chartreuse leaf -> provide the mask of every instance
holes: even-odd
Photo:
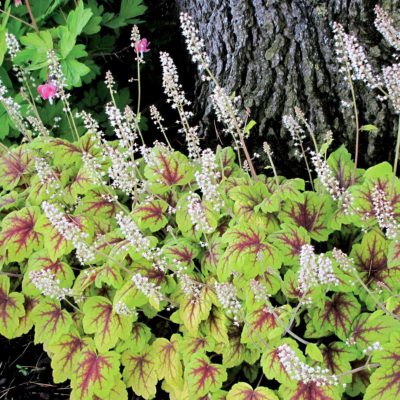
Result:
[[[358,355],[358,351],[342,342],[330,342],[328,346],[321,345],[321,353],[322,351],[324,365],[333,373],[331,374],[339,375],[347,371],[351,371],[352,367],[350,363],[356,359]],[[351,374],[341,376],[341,382],[348,383],[352,382],[352,378]]]
[[[264,375],[270,380],[274,379],[281,383],[287,382],[290,378],[283,365],[280,361],[278,347],[283,344],[289,344],[301,361],[304,361],[304,355],[298,349],[297,343],[292,339],[287,338],[283,339],[279,339],[279,341],[274,343],[274,345],[264,349],[262,354],[260,363],[263,370]]]
[[[290,385],[281,385],[279,391],[281,398],[286,400],[341,400],[342,396],[339,390],[336,386],[321,386],[315,382],[304,383],[300,381],[294,383]]]
[[[19,325],[15,334],[15,337],[18,337],[29,332],[32,329],[34,322],[32,315],[33,312],[35,308],[39,303],[40,302],[39,298],[29,297],[30,296],[25,296],[24,303],[25,314],[19,319]]]
[[[242,272],[246,278],[251,278],[263,273],[266,265],[275,268],[280,268],[282,261],[282,256],[279,250],[274,246],[266,241],[266,236],[264,231],[260,228],[256,226],[250,226],[244,223],[240,223],[226,231],[222,238],[224,242],[228,244],[224,254],[220,260],[217,268],[217,272],[219,280],[223,281],[227,280],[231,272]]]
[[[58,259],[54,261],[50,259],[46,250],[42,250],[35,253],[29,258],[28,267],[23,277],[22,288],[25,295],[36,296],[41,292],[32,284],[29,272],[33,271],[37,271],[41,270],[50,272],[52,274],[60,281],[58,286],[65,288],[69,288],[71,287],[75,277],[72,268],[66,263]]]
[[[289,311],[282,307],[273,309],[268,306],[263,306],[247,314],[246,316],[244,328],[243,329],[241,341],[251,346],[262,346],[264,347],[267,340],[271,340],[280,336],[284,332],[289,320]]]
[[[88,348],[90,341],[88,338],[83,338],[75,331],[63,335],[55,342],[48,346],[48,351],[52,352],[51,363],[53,374],[53,379],[55,383],[60,383],[72,378],[76,371],[78,365],[77,363],[83,350]]]
[[[42,234],[38,232],[37,223],[40,213],[40,207],[28,207],[8,214],[1,223],[0,241],[1,251],[5,254],[8,261],[21,261],[29,257],[33,252],[41,247],[43,238]]]
[[[360,314],[361,306],[353,294],[338,293],[329,298],[327,298],[323,307],[319,308],[312,313],[313,317],[313,323],[317,331],[317,332],[327,328],[332,331],[342,340],[346,340],[351,330],[352,325],[355,319]]]
[[[229,368],[241,365],[244,361],[249,364],[253,364],[259,357],[259,353],[258,348],[255,350],[250,348],[241,342],[241,335],[242,331],[236,327],[231,325],[228,335],[229,339],[228,343],[222,347],[222,359],[224,367]]]
[[[55,300],[46,299],[41,301],[39,305],[33,310],[33,316],[35,323],[35,333],[34,342],[35,344],[39,343],[50,344],[55,343],[63,334],[67,334],[72,324],[72,317],[67,311],[61,308],[60,302]]]
[[[357,209],[357,214],[361,217],[360,222],[360,226],[365,226],[366,222],[373,225],[377,225],[376,213],[376,209],[374,202],[376,203],[376,189],[384,196],[385,200],[389,203],[396,220],[400,210],[400,183],[398,179],[393,180],[393,173],[392,166],[387,162],[383,162],[368,169],[364,174],[364,180],[362,185],[358,186],[352,191],[354,198],[354,208]]]
[[[194,169],[190,164],[188,158],[179,152],[170,152],[167,148],[155,147],[149,157],[151,157],[152,161],[151,163],[146,163],[144,171],[145,176],[149,181],[151,183],[154,190],[163,192],[172,186],[181,186],[190,182],[194,176]]]
[[[228,336],[228,323],[229,325],[228,319],[225,315],[218,307],[212,306],[210,313],[206,321],[201,322],[200,330],[207,336],[211,336],[218,342],[227,344],[229,343]]]
[[[99,296],[95,296],[88,299],[83,306],[84,317],[83,318],[83,327],[86,333],[94,333],[94,340],[96,347],[99,351],[106,351],[115,346],[119,338],[123,339],[127,339],[129,336],[133,320],[132,316],[119,315],[115,313],[111,302],[107,298]]]
[[[321,351],[317,345],[313,343],[309,343],[306,347],[305,352],[305,354],[309,356],[312,360],[319,362],[323,362],[323,356],[321,352]]]
[[[388,344],[384,346],[384,350],[377,353],[373,356],[373,361],[379,363],[380,365],[372,374],[370,378],[370,385],[367,387],[364,398],[366,400],[397,399],[400,392],[400,338],[397,331]]]
[[[24,146],[20,146],[20,147],[3,153],[0,157],[0,186],[7,190],[13,189],[21,184],[29,181],[30,173],[34,164],[32,155],[28,149]]]
[[[212,337],[194,336],[185,335],[182,340],[182,344],[180,349],[185,363],[186,363],[191,359],[193,355],[202,352],[210,352],[214,351],[215,347],[215,341]]]
[[[310,238],[305,228],[301,227],[291,224],[282,224],[280,230],[270,235],[269,236],[270,241],[280,250],[283,257],[283,263],[286,265],[298,265],[299,256],[301,251],[301,247],[305,244],[310,244]]]
[[[119,366],[119,354],[115,352],[95,353],[97,352],[90,346],[81,351],[79,358],[77,360],[77,367],[71,379],[71,386],[72,390],[71,395],[71,400],[92,400],[96,396],[102,399],[109,395],[115,385],[119,385],[118,382],[120,377]]]
[[[195,396],[197,398],[216,391],[221,388],[222,384],[227,378],[227,374],[225,369],[222,365],[212,364],[207,356],[201,353],[195,353],[185,367],[185,379],[189,385],[188,389],[191,396]]]
[[[385,314],[381,309],[371,314],[365,313],[360,314],[354,322],[352,329],[353,331],[351,339],[355,341],[356,346],[362,351],[375,342],[379,342],[382,346],[390,340],[390,334],[397,331],[400,327],[400,322]]]
[[[164,227],[168,224],[168,219],[166,216],[166,211],[168,208],[168,203],[162,200],[157,199],[153,199],[139,204],[134,208],[132,214],[135,221],[142,230],[148,229],[152,232],[156,232]]]
[[[361,243],[353,245],[350,257],[354,259],[354,265],[363,281],[370,287],[375,288],[382,282],[392,289],[392,290],[400,288],[399,276],[400,276],[400,266],[393,266],[388,269],[387,262],[387,249],[388,243],[382,233],[376,229],[373,230],[364,234]]]
[[[24,296],[20,293],[14,292],[10,293],[10,281],[9,277],[4,275],[0,275],[0,334],[4,336],[9,339],[16,337],[16,332],[19,325],[20,318],[25,315],[24,302]]]
[[[209,315],[211,308],[211,296],[210,289],[205,286],[201,289],[199,297],[190,297],[183,295],[180,300],[179,316],[183,324],[190,334],[196,335],[201,321],[206,320]]]
[[[121,362],[124,367],[123,374],[124,381],[128,387],[131,387],[136,395],[141,396],[145,399],[151,399],[155,397],[156,393],[156,385],[158,381],[158,355],[153,346],[147,346],[137,353],[134,349],[127,350],[122,353]]]
[[[298,227],[303,227],[309,234],[311,238],[317,241],[323,241],[327,239],[330,232],[328,228],[328,223],[332,213],[332,201],[329,196],[330,195],[323,196],[314,192],[304,192],[302,201],[286,200],[278,217],[284,222],[289,223]]]
[[[170,340],[163,338],[157,338],[152,345],[157,355],[158,375],[159,380],[165,379],[170,385],[181,387],[183,383],[183,371],[181,359],[179,351],[181,336],[177,334],[171,336]]]
[[[182,264],[187,266],[191,266],[194,260],[199,254],[199,247],[197,244],[186,238],[180,238],[176,240],[169,241],[164,245],[162,249],[163,255],[167,257],[169,260],[173,261],[175,260]]]
[[[231,389],[226,396],[226,400],[278,400],[278,398],[273,391],[265,387],[259,386],[254,390],[248,383],[240,382],[234,385],[233,385]]]

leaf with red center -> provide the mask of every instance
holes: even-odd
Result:
[[[149,342],[152,337],[152,333],[149,327],[143,323],[134,323],[130,334],[128,338],[122,343],[118,345],[118,350],[121,351],[128,349],[135,349],[136,352],[142,351],[146,346]]]
[[[0,156],[0,185],[6,190],[10,190],[20,185],[20,183],[25,183],[29,181],[29,174],[33,169],[33,160],[32,156],[28,151],[25,146],[21,146],[16,149],[5,152]]]
[[[64,334],[68,332],[72,324],[72,317],[67,311],[62,309],[60,304],[58,301],[45,299],[41,301],[39,305],[37,305],[33,312],[33,316],[35,327],[35,335],[34,342],[35,344],[39,343],[50,344],[56,341]]]
[[[361,309],[361,306],[355,297],[351,294],[342,293],[338,293],[329,298],[327,298],[323,308],[316,309],[312,316],[314,325],[317,331],[327,328],[332,331],[342,340],[346,340],[350,332],[353,323],[355,319],[359,314]]]
[[[388,268],[399,267],[400,267],[400,241],[394,240],[393,240],[389,242],[387,258],[387,264]]]
[[[199,337],[184,336],[182,342],[181,349],[185,362],[190,359],[191,359],[194,354],[204,352],[210,352],[214,351],[215,345],[215,340],[211,337]]]
[[[270,195],[264,199],[261,205],[262,210],[267,213],[274,213],[280,211],[282,202],[288,199],[295,201],[302,201],[302,193],[304,190],[305,184],[304,180],[297,178],[293,179],[280,181],[279,189],[276,185],[275,180],[267,179],[268,188]]]
[[[76,362],[76,368],[74,373],[71,378],[71,386],[72,390],[71,399],[88,400],[93,400],[95,395],[102,399],[110,393],[113,387],[119,380],[120,375],[119,368],[119,354],[114,352],[109,352],[97,354],[94,350],[89,347],[82,350]]]
[[[128,338],[132,326],[133,318],[130,316],[125,316],[116,314],[110,301],[103,297],[95,296],[88,299],[83,306],[84,317],[83,318],[83,326],[85,333],[94,334],[94,340],[96,347],[100,352],[109,350],[115,346],[119,338],[124,339]]]
[[[331,232],[328,228],[328,223],[332,213],[331,199],[327,196],[322,196],[314,192],[304,192],[303,201],[299,201],[287,200],[285,203],[279,216],[280,220],[299,227],[303,227],[309,234],[311,238],[317,241],[322,241],[327,240],[328,236]]]
[[[185,185],[192,181],[194,176],[194,170],[186,156],[179,152],[171,152],[167,149],[163,149],[159,147],[155,147],[152,152],[148,157],[152,159],[152,163],[146,163],[144,173],[146,178],[153,184],[154,188],[158,188],[159,187],[165,189],[171,186],[180,186]]]
[[[226,396],[226,400],[278,400],[278,398],[273,391],[265,387],[259,386],[254,390],[248,383],[240,382],[234,385],[233,385],[231,389]]]
[[[361,216],[361,222],[364,226],[366,221],[370,224],[377,224],[377,217],[380,212],[375,206],[376,202],[375,191],[377,189],[383,193],[385,198],[393,212],[393,216],[398,222],[400,215],[400,187],[398,179],[394,181],[395,185],[393,187],[392,182],[393,175],[392,166],[387,162],[383,162],[368,169],[364,174],[364,181],[362,185],[357,187],[352,191],[354,198],[354,206],[357,210],[357,214]]]
[[[384,350],[377,353],[372,357],[374,357],[373,361],[379,362],[380,366],[372,374],[370,378],[370,385],[367,387],[364,398],[366,400],[375,400],[398,399],[400,396],[400,338],[397,333],[388,344],[384,346]]]
[[[241,365],[244,362],[251,364],[258,360],[259,356],[259,349],[255,350],[251,349],[247,346],[241,342],[241,337],[242,331],[240,327],[231,326],[229,332],[229,339],[227,344],[223,346],[222,351],[222,363],[226,368],[230,368]]]
[[[245,185],[236,186],[229,191],[228,196],[234,201],[233,210],[235,216],[251,225],[254,223],[258,224],[268,222],[268,216],[255,208],[260,205],[266,197],[271,196],[264,182],[256,182]]]
[[[358,355],[356,351],[342,342],[330,342],[327,346],[323,346],[321,350],[323,357],[324,365],[330,370],[333,375],[339,375],[343,373],[352,369],[350,362],[355,360]],[[351,374],[346,375],[342,375],[341,382],[349,383],[353,380]]]
[[[12,292],[14,293],[9,293],[10,287],[10,281],[8,277],[4,275],[0,275],[0,334],[5,337],[9,339],[16,337],[17,327],[18,329],[20,318],[25,314],[24,303],[24,296],[20,293]]]
[[[298,349],[298,345],[294,340],[289,338],[284,339],[280,339],[277,343],[274,342],[273,346],[269,346],[263,350],[260,362],[264,375],[270,380],[274,379],[281,383],[289,382],[290,378],[283,365],[280,360],[279,354],[278,347],[283,344],[288,344],[296,353],[302,362],[304,360],[304,356]]]
[[[86,214],[90,215],[94,217],[100,217],[111,218],[115,217],[117,205],[114,201],[110,201],[111,196],[108,192],[104,192],[98,189],[91,190],[82,198],[78,208],[79,212],[78,213]]]
[[[361,394],[363,394],[370,383],[370,376],[372,372],[372,369],[362,369],[352,374],[352,380],[346,386],[346,392],[349,396],[354,397],[358,396]],[[351,369],[355,369],[357,368],[364,367],[367,360],[367,358],[363,358],[365,359],[357,360],[351,363]]]
[[[217,150],[216,155],[217,161],[217,165],[223,169],[223,173],[222,174],[225,178],[229,178],[231,176],[235,169],[238,169],[238,167],[235,163],[235,160],[236,156],[234,150],[230,147],[222,148],[222,149],[218,147]]]
[[[94,394],[93,400],[128,400],[128,394],[126,386],[122,380],[118,379],[119,380],[115,381],[111,390],[106,396],[102,396],[101,398],[95,395]],[[70,400],[75,400],[71,398]]]
[[[208,245],[204,252],[202,260],[202,268],[204,268],[212,274],[216,274],[217,266],[224,252],[221,238],[216,236],[212,236],[208,243]]]
[[[46,240],[44,240],[44,246],[50,258],[54,261],[60,258],[64,255],[68,254],[73,250],[73,246],[71,242],[66,240],[51,223],[44,214],[38,219],[37,229],[41,234],[45,236]],[[91,232],[91,226],[89,218],[82,216],[75,216],[68,214],[64,214],[69,223],[73,224],[83,232]]]
[[[199,249],[197,245],[188,239],[184,238],[179,238],[179,239],[168,242],[163,246],[162,250],[164,255],[171,261],[176,260],[180,263],[188,266],[192,265],[193,259],[197,257],[199,253]]]
[[[290,266],[298,265],[299,256],[301,251],[301,247],[305,244],[309,244],[310,240],[309,236],[307,232],[303,227],[299,227],[291,224],[281,224],[281,230],[274,233],[269,236],[269,237],[272,242],[281,252],[283,256],[283,264]]]
[[[74,285],[74,292],[81,294],[88,288],[94,284],[96,288],[101,288],[105,284],[114,288],[117,289],[121,288],[123,284],[123,279],[118,265],[105,264],[102,266],[83,270],[76,279]]]
[[[228,336],[228,320],[224,313],[218,308],[214,306],[212,306],[210,313],[206,321],[201,322],[200,331],[206,336],[210,336],[214,338],[218,342],[227,344],[229,343]]]
[[[28,267],[24,275],[22,286],[24,294],[34,296],[38,296],[40,292],[32,283],[29,272],[42,270],[53,274],[60,281],[59,286],[65,288],[70,288],[75,278],[72,268],[67,264],[59,259],[52,261],[48,255],[47,251],[43,250],[35,253],[29,258]]]
[[[299,288],[298,277],[298,273],[291,269],[290,269],[285,273],[284,277],[284,281],[282,287],[282,291],[284,295],[290,298],[300,298],[302,297],[302,293]]]
[[[211,308],[212,302],[211,304],[210,290],[205,285],[201,290],[199,297],[189,297],[185,295],[181,296],[179,311],[179,316],[188,332],[193,335],[196,335],[201,321],[206,320],[209,315]]]
[[[17,330],[15,334],[16,337],[22,336],[24,334],[28,333],[32,328],[34,324],[34,323],[32,315],[35,308],[40,302],[41,301],[37,298],[36,298],[25,296],[24,303],[25,314],[19,319],[19,325]]]
[[[124,381],[128,387],[131,387],[135,394],[146,399],[151,399],[155,397],[156,393],[156,387],[158,380],[158,355],[153,347],[147,346],[142,351],[138,352],[134,350],[128,350],[122,353],[121,362],[124,367],[123,374]]]
[[[2,228],[0,234],[0,245],[5,253],[8,261],[14,261],[19,262],[27,258],[36,250],[42,246],[43,236],[38,230],[37,223],[40,213],[39,207],[28,207],[18,211],[15,211],[7,215],[2,222]]]
[[[1,196],[0,199],[0,211],[6,211],[13,208],[16,208],[18,204],[19,197],[17,192],[13,191],[9,193]]]
[[[341,400],[341,395],[340,391],[337,387],[333,386],[321,386],[315,382],[304,383],[300,381],[295,384],[288,386],[282,384],[279,390],[279,393],[282,399],[289,400]]]
[[[282,256],[279,250],[274,246],[265,241],[265,234],[261,229],[256,226],[252,227],[242,223],[232,228],[228,229],[222,238],[224,242],[228,244],[228,246],[218,265],[217,271],[219,280],[223,281],[227,280],[231,272],[235,271],[242,272],[246,278],[251,278],[263,273],[266,265],[275,268],[280,268],[282,261]]]
[[[387,315],[385,315],[383,311],[379,310],[371,314],[367,313],[363,313],[354,321],[353,328],[353,332],[350,338],[354,339],[357,346],[360,350],[364,350],[375,342],[378,342],[382,345],[390,340],[390,333],[397,331],[400,327],[400,322]]]
[[[185,367],[185,378],[189,385],[189,393],[197,398],[216,391],[221,388],[222,384],[227,378],[227,374],[225,369],[222,365],[212,364],[206,355],[199,353],[201,354],[195,354],[190,361]]]
[[[152,346],[157,355],[158,363],[158,379],[160,380],[164,379],[169,383],[174,385],[181,386],[183,382],[183,369],[179,351],[181,335],[175,334],[171,336],[170,341],[164,338],[158,338],[153,342]]]
[[[63,334],[58,340],[48,347],[48,350],[53,354],[51,358],[51,364],[53,372],[53,379],[55,383],[60,383],[72,378],[76,370],[78,361],[82,351],[88,347],[90,341],[86,338],[81,338],[77,332]]]
[[[277,337],[285,331],[284,326],[286,326],[289,321],[289,313],[283,308],[274,308],[273,311],[271,306],[264,306],[249,313],[245,319],[245,323],[242,334],[242,343],[254,346],[265,345],[266,341]],[[276,320],[279,315],[280,321]]]
[[[66,184],[64,189],[67,195],[70,199],[70,201],[74,201],[78,196],[82,195],[86,195],[91,188],[94,187],[93,179],[90,172],[88,172],[84,167],[73,173],[72,177],[70,177],[69,182]]]
[[[144,230],[148,229],[152,232],[157,232],[168,224],[168,219],[166,213],[169,204],[162,200],[157,199],[153,199],[142,203],[138,205],[133,209],[132,214],[135,221],[140,229]]]

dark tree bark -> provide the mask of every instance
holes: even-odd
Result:
[[[341,101],[351,102],[350,92],[345,78],[338,71],[338,64],[336,60],[331,25],[333,21],[341,22],[347,31],[354,32],[367,50],[373,67],[379,72],[382,65],[393,63],[392,52],[374,26],[374,6],[378,1],[365,0],[176,0],[178,10],[188,12],[193,18],[200,32],[212,61],[212,69],[221,85],[229,92],[235,91],[241,95],[244,107],[251,109],[251,116],[257,123],[252,135],[254,148],[261,145],[264,139],[270,141],[275,151],[275,156],[287,164],[287,158],[291,151],[290,136],[281,123],[283,115],[292,113],[294,106],[300,106],[318,136],[324,135],[329,128],[333,131],[336,147],[343,142],[354,151],[355,129],[352,108],[342,108]],[[357,99],[361,124],[375,124],[379,129],[378,134],[361,134],[360,160],[369,162],[392,158],[396,121],[391,105],[376,99],[377,93],[367,89],[363,83],[356,83]],[[214,134],[208,98],[209,86],[197,82],[196,106],[210,135]],[[378,2],[398,20],[399,0]],[[382,146],[385,142],[391,140],[392,146]]]

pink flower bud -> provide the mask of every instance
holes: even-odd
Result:
[[[146,38],[144,38],[139,40],[135,43],[135,51],[138,55],[140,52],[141,57],[143,57],[143,53],[151,51],[150,50],[148,47],[150,43]]]
[[[57,95],[57,86],[52,82],[50,81],[46,83],[41,85],[40,84],[37,90],[42,99],[46,100],[48,99],[51,103],[53,98]]]
[[[17,7],[22,5],[22,0],[14,0],[14,5]]]

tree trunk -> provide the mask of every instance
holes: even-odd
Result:
[[[268,140],[274,149],[275,156],[282,167],[292,153],[291,139],[289,134],[282,125],[282,115],[293,113],[294,105],[302,109],[320,140],[329,129],[333,131],[336,147],[343,142],[354,152],[355,128],[353,109],[341,105],[351,102],[349,86],[344,76],[339,72],[335,54],[331,24],[335,21],[342,23],[347,32],[354,32],[366,49],[372,64],[378,73],[382,65],[393,63],[392,51],[374,26],[374,6],[377,1],[366,0],[175,0],[179,11],[187,11],[193,18],[206,45],[206,49],[211,58],[213,71],[220,84],[230,93],[234,91],[244,99],[242,106],[251,110],[251,117],[258,123],[253,129],[251,143],[254,149],[260,149],[263,141]],[[361,144],[360,155],[362,163],[393,158],[394,137],[396,125],[396,118],[390,105],[377,99],[377,93],[368,90],[362,82],[355,85],[361,125],[374,123],[379,129],[377,134],[361,133]],[[196,110],[202,115],[203,126],[208,128],[208,135],[214,134],[209,102],[210,87],[197,80]],[[400,16],[393,12],[399,7],[400,0],[380,1],[383,7],[392,14],[395,20]],[[390,139],[392,146],[381,146]]]

